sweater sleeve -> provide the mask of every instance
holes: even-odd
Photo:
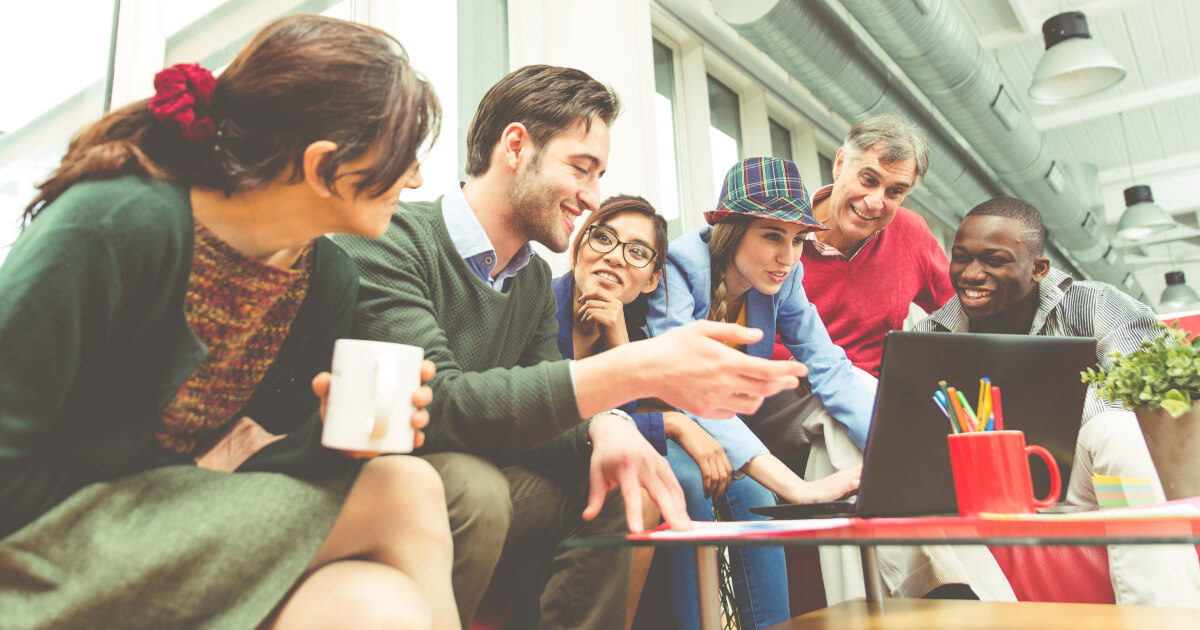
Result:
[[[443,293],[456,290],[453,286],[436,286],[439,259],[435,252],[441,244],[419,220],[406,221],[397,214],[386,235],[378,239],[344,238],[334,240],[352,256],[360,272],[360,290],[352,336],[421,346],[438,371],[430,385],[434,391],[425,450],[431,451],[458,450],[493,457],[525,453],[567,433],[581,423],[567,361],[548,361],[558,355],[552,328],[555,305],[546,278],[543,299],[531,309],[531,317],[541,317],[535,343],[522,354],[522,365],[469,371],[452,349],[441,319],[452,314],[441,312],[449,298]],[[575,432],[576,443],[582,438]]]
[[[777,312],[777,328],[784,343],[798,360],[809,368],[808,377],[814,392],[834,418],[844,425],[850,437],[860,449],[864,450],[875,397],[868,387],[853,371],[844,351],[833,343],[815,307],[808,301],[800,277],[790,278],[776,298]],[[796,277],[800,275],[801,268],[797,267]]]
[[[0,407],[0,536],[26,524],[92,480],[90,473],[55,448],[58,421],[86,363],[108,347],[117,330],[132,323],[127,318],[148,316],[125,308],[142,288],[167,286],[166,275],[176,267],[168,252],[179,247],[164,218],[158,225],[147,225],[148,215],[160,207],[139,208],[136,199],[124,207],[110,207],[119,199],[70,190],[30,224],[10,252],[0,272]],[[96,409],[97,421],[106,410]]]
[[[565,433],[519,457],[520,463],[553,476],[562,471],[576,475],[586,475],[591,450],[588,429],[587,421],[567,429]],[[535,333],[522,354],[519,365],[527,367],[553,362],[559,365],[564,364],[558,346],[557,336],[559,327],[557,319],[557,303],[551,292],[550,299],[543,301],[543,308]],[[574,398],[574,378],[572,370],[569,376],[573,402]],[[577,407],[573,406],[567,417],[578,418]]]

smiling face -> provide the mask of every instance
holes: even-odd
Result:
[[[606,253],[600,253],[588,243],[593,240],[603,248],[613,245],[611,235],[615,234],[616,240],[649,250],[654,250],[655,230],[652,221],[648,216],[637,212],[620,212],[592,225],[605,229],[608,233],[596,230],[579,241],[578,246],[572,255],[573,277],[578,291],[583,294],[595,289],[612,294],[623,304],[630,305],[640,294],[652,292],[657,286],[660,274],[656,271],[654,261],[641,268],[632,266],[624,259],[623,246],[616,246]]]
[[[544,146],[534,150],[519,168],[509,194],[509,201],[512,211],[510,219],[513,230],[525,240],[538,242],[555,252],[566,251],[576,218],[589,210],[595,210],[599,202],[599,179],[605,172],[610,145],[607,125],[601,120],[593,120],[589,129],[581,122],[551,138]]]
[[[725,279],[727,290],[726,299],[738,298],[752,287],[764,295],[773,295],[778,292],[800,258],[803,248],[803,235],[810,229],[805,226],[773,219],[755,218],[748,226],[732,257],[726,272]]]
[[[887,226],[891,222],[908,192],[914,187],[916,179],[916,160],[909,159],[887,162],[881,161],[882,153],[872,147],[854,159],[847,159],[845,149],[838,149],[833,169],[834,183],[830,196],[813,209],[818,219],[832,230],[821,238],[834,238],[856,247],[873,234]],[[832,242],[835,246],[842,247],[838,242]]]
[[[1035,256],[1023,236],[1023,226],[1018,220],[1000,216],[980,215],[966,218],[957,231],[951,254],[950,277],[964,310],[974,325],[982,331],[1007,332],[1027,332],[1037,308],[1038,284],[1049,272],[1049,259]]]

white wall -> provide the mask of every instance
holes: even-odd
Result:
[[[623,111],[611,130],[611,148],[607,172],[601,181],[601,197],[619,193],[639,194],[655,204],[660,203],[657,137],[655,131],[653,56],[651,37],[649,0],[612,0],[602,3],[550,0],[508,0],[510,69],[532,64],[549,64],[579,68],[614,89],[623,104]],[[549,261],[556,274],[566,270],[565,255],[554,254],[539,246],[538,252]]]

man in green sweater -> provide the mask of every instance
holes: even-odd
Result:
[[[468,180],[435,202],[402,204],[381,239],[337,238],[357,264],[362,278],[353,336],[422,346],[438,369],[424,455],[444,477],[455,548],[455,591],[464,624],[469,624],[494,571],[507,578],[517,566],[541,580],[532,596],[516,599],[514,611],[528,615],[528,628],[620,628],[625,622],[631,563],[630,550],[565,548],[566,538],[642,529],[642,488],[673,527],[689,528],[681,490],[669,467],[617,406],[641,398],[656,397],[709,418],[756,410],[764,396],[795,386],[805,367],[754,359],[723,344],[753,342],[762,332],[707,321],[577,361],[561,361],[556,342],[556,307],[549,266],[532,252],[531,240],[564,252],[576,218],[599,205],[598,178],[606,171],[610,126],[620,110],[616,94],[580,70],[531,65],[507,75],[485,95],[468,131]]]

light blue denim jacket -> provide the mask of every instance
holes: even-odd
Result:
[[[747,347],[747,353],[755,357],[770,358],[777,330],[783,343],[797,359],[807,365],[814,393],[838,422],[844,425],[850,437],[860,449],[864,449],[874,402],[874,395],[863,381],[854,374],[843,350],[832,342],[816,308],[808,301],[802,285],[802,265],[797,265],[774,296],[765,295],[751,288],[746,297],[747,327],[763,329],[763,339]],[[711,262],[708,243],[712,228],[707,226],[681,236],[670,244],[663,280],[651,298],[647,323],[652,337],[672,328],[707,318],[710,309]],[[766,449],[740,419],[736,421],[694,418],[724,445],[735,470]]]

